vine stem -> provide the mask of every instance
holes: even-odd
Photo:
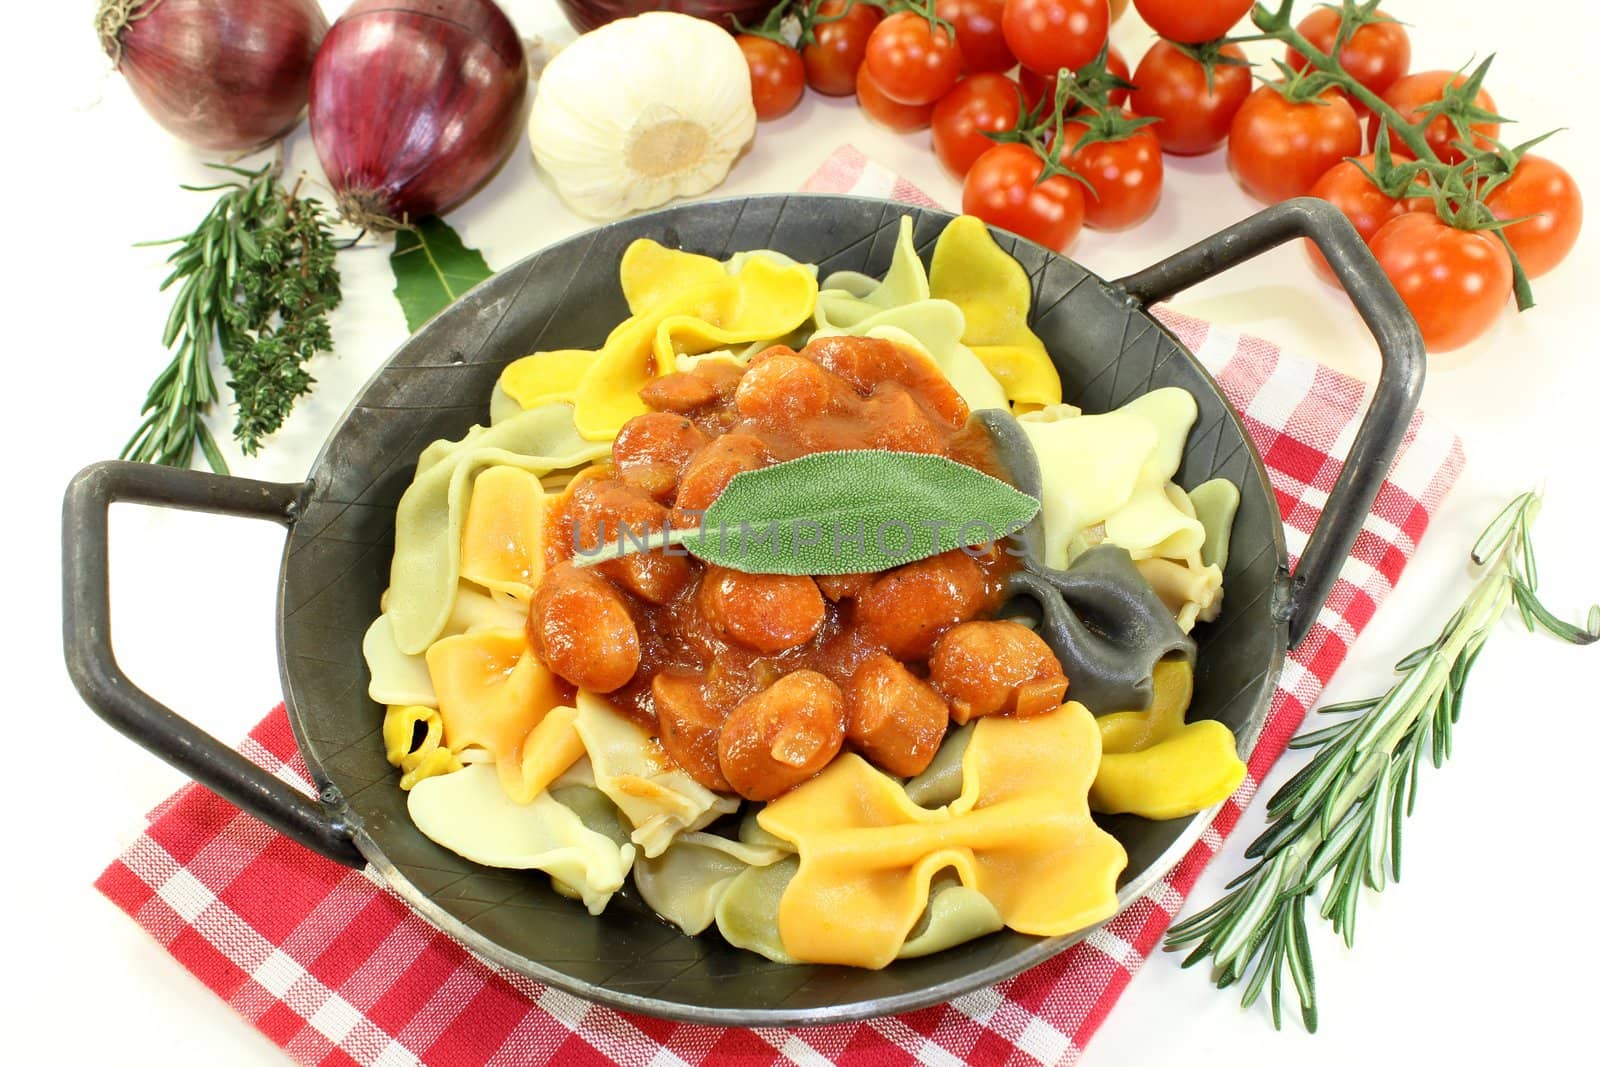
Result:
[[[1335,39],[1333,52],[1325,52],[1314,45],[1290,22],[1294,0],[1283,0],[1282,6],[1275,14],[1263,3],[1257,3],[1251,13],[1252,22],[1262,31],[1262,38],[1282,41],[1299,53],[1320,72],[1332,77],[1339,88],[1379,117],[1391,132],[1403,142],[1416,160],[1442,168],[1446,166],[1426,140],[1427,123],[1409,122],[1391,105],[1344,70],[1336,57],[1348,40],[1348,29],[1342,25]],[[1500,226],[1491,231],[1506,252],[1512,266],[1514,295],[1519,311],[1526,311],[1535,305],[1530,281],[1515,249]]]
[[[1282,9],[1274,15],[1264,4],[1258,3],[1252,11],[1252,19],[1269,39],[1282,41],[1298,52],[1320,71],[1337,79],[1340,88],[1381,117],[1388,126],[1406,145],[1416,159],[1444,165],[1427,141],[1424,126],[1408,122],[1397,110],[1345,71],[1333,54],[1317,48],[1289,22],[1294,0],[1285,0]],[[1336,39],[1336,49],[1345,39],[1342,32]]]

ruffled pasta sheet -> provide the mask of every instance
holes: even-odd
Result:
[[[417,705],[391,705],[386,708],[382,729],[388,763],[402,770],[401,790],[409,790],[423,779],[460,770],[463,765],[458,756],[442,744],[442,718],[436,708]],[[420,740],[415,734],[419,725],[424,728]]]
[[[799,960],[879,968],[897,957],[926,909],[935,875],[947,868],[990,903],[1007,927],[1038,935],[1065,934],[1104,919],[1116,910],[1115,879],[1127,861],[1119,842],[1092,824],[1085,799],[1100,756],[1099,733],[1091,713],[1074,702],[1049,714],[1022,719],[985,718],[976,724],[962,757],[962,792],[950,805],[932,810],[912,803],[901,784],[852,754],[840,757],[815,778],[763,808],[757,819],[762,829],[796,845],[800,861],[779,902],[778,925],[783,952]]]
[[[834,336],[861,336],[889,340],[925,355],[950,382],[972,410],[1009,407],[1005,388],[962,341],[967,323],[960,307],[951,301],[931,299],[928,276],[913,244],[911,218],[902,217],[893,260],[882,281],[856,272],[838,272],[826,278],[816,300],[813,339]]]
[[[737,810],[740,801],[734,797],[724,797],[700,785],[667,756],[656,739],[611,706],[604,698],[580,689],[576,703],[576,729],[591,764],[596,787],[616,805],[631,826],[631,841],[649,858],[659,857],[678,835],[703,828],[722,815]]]
[[[408,656],[422,653],[442,633],[450,618],[459,582],[463,526],[475,480],[486,467],[503,466],[519,468],[536,476],[589,463],[609,453],[609,445],[584,440],[574,429],[572,407],[554,404],[530,410],[491,428],[475,427],[459,442],[435,441],[419,457],[416,477],[396,508],[395,547],[385,611],[396,647]]]
[[[1248,770],[1238,757],[1235,737],[1225,725],[1212,719],[1186,723],[1185,716],[1193,695],[1193,669],[1187,661],[1167,660],[1157,665],[1154,676],[1154,700],[1149,710],[1116,712],[1097,719],[1102,741],[1102,757],[1089,797],[1092,809],[1108,814],[1127,813],[1160,820],[1182,817],[1201,811],[1233,794]]]
[[[716,920],[718,906],[732,883],[747,870],[769,867],[793,854],[784,848],[751,844],[699,831],[682,834],[656,858],[640,858],[634,866],[633,878],[643,900],[659,915],[692,936],[700,934]]]
[[[363,640],[363,652],[369,674],[369,695],[377,703],[387,705],[419,705],[437,709],[438,702],[424,656],[404,654],[397,645],[389,615],[381,614],[369,628]],[[496,597],[473,585],[462,585],[457,591],[442,636],[449,636],[487,629],[513,629],[524,625],[528,608],[508,597]]]
[[[1032,300],[1031,281],[1021,265],[995,242],[987,226],[976,217],[963,215],[948,224],[935,245],[928,274],[930,296],[956,304],[965,318],[965,329],[961,338],[1001,385],[1017,411],[1036,409],[1061,402],[1061,379],[1043,343],[1027,324]]]
[[[572,402],[578,431],[590,441],[610,441],[629,419],[647,410],[637,393],[654,377],[677,370],[677,357],[786,337],[810,319],[817,298],[815,269],[772,254],[746,254],[728,263],[668,248],[648,239],[638,239],[624,253],[620,267],[621,284],[631,315],[616,327],[599,350],[565,350],[537,353],[511,363],[502,374],[496,389],[526,409],[554,402]]]
[[[739,842],[748,847],[769,850],[781,857],[770,864],[748,865],[731,879],[721,882],[714,865],[712,872],[692,876],[701,888],[698,896],[692,889],[685,895],[703,907],[710,897],[718,931],[732,944],[781,963],[802,963],[784,950],[779,933],[778,913],[782,896],[800,866],[792,844],[760,828],[756,812],[749,813],[739,826]],[[981,893],[968,888],[948,872],[940,872],[930,884],[928,905],[912,928],[896,958],[925,956],[1004,928],[997,909]],[[961,758],[976,723],[951,731],[931,767],[905,784],[907,795],[924,807],[938,807],[959,796],[961,788]],[[635,866],[635,878],[643,890],[644,860]],[[652,901],[652,906],[667,918],[673,917]],[[677,906],[670,898],[664,902],[668,907]]]
[[[409,793],[408,810],[419,830],[435,842],[475,862],[492,867],[543,870],[568,891],[580,897],[591,914],[599,914],[623,884],[636,856],[633,844],[621,844],[586,825],[573,808],[558,801],[548,792],[541,792],[527,803],[516,803],[506,795],[493,769],[481,764],[419,782]]]
[[[481,751],[493,763],[507,797],[515,803],[529,803],[586,752],[577,730],[578,710],[566,704],[562,684],[531,650],[523,628],[507,630],[485,630],[441,639],[429,648],[426,659],[439,703],[443,745],[467,763],[466,754]]]

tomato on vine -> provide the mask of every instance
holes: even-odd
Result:
[[[1085,179],[1092,190],[1085,203],[1085,223],[1093,228],[1103,230],[1122,230],[1142,222],[1155,211],[1162,191],[1164,168],[1160,143],[1148,125],[1108,133],[1109,139],[1085,139],[1086,134],[1099,134],[1107,121],[1097,117],[1085,122],[1068,122],[1063,128],[1064,144],[1076,146],[1064,158],[1065,165]],[[1110,122],[1125,127],[1133,116],[1115,115]]]
[[[1575,246],[1583,221],[1582,198],[1575,182],[1565,169],[1543,157],[1524,155],[1509,178],[1490,192],[1484,203],[1500,220],[1525,219],[1504,228],[1503,233],[1529,278],[1543,275],[1558,265]]]
[[[1228,134],[1228,161],[1230,170],[1248,193],[1270,204],[1308,193],[1322,175],[1344,158],[1359,155],[1363,145],[1362,125],[1348,101],[1337,90],[1328,89],[1312,99],[1300,99],[1292,87],[1272,82],[1255,90],[1237,111]]]
[[[1411,59],[1411,43],[1405,28],[1381,10],[1375,10],[1370,21],[1361,23],[1350,35],[1337,57],[1340,66],[1358,83],[1380,97],[1399,79],[1408,73]],[[1343,23],[1341,10],[1331,7],[1318,7],[1299,23],[1297,29],[1317,50],[1331,54]],[[1297,71],[1306,69],[1309,63],[1305,56],[1290,45],[1286,58],[1288,65]],[[1360,116],[1370,112],[1364,103],[1351,97],[1351,103]]]
[[[952,88],[961,74],[962,60],[959,45],[947,25],[937,25],[925,14],[910,10],[903,10],[890,15],[881,22],[868,38],[864,62],[877,89],[894,102],[910,106],[931,105]]]
[[[932,142],[935,153],[946,168],[958,177],[965,176],[976,159],[996,144],[985,133],[1011,130],[1016,126],[1022,112],[1021,91],[1016,82],[1001,74],[983,73],[965,78],[934,106],[932,114]]]
[[[1428,145],[1444,164],[1460,163],[1465,157],[1455,143],[1463,138],[1451,116],[1455,115],[1471,129],[1473,145],[1479,149],[1491,148],[1490,139],[1499,137],[1500,125],[1495,114],[1495,103],[1487,90],[1479,89],[1469,102],[1463,91],[1474,81],[1481,81],[1483,67],[1470,78],[1451,71],[1429,71],[1408,75],[1395,81],[1381,97],[1408,122],[1418,122],[1426,109],[1450,98],[1444,106],[1447,114],[1436,114],[1428,123],[1425,134]],[[1389,142],[1396,153],[1410,155],[1411,151],[1392,129]],[[1376,142],[1380,118],[1375,114],[1368,119],[1368,139]]]
[[[1363,240],[1368,243],[1384,225],[1413,209],[1414,205],[1402,198],[1390,197],[1368,175],[1376,168],[1376,156],[1369,154],[1354,160],[1344,160],[1336,164],[1321,176],[1309,191],[1309,195],[1330,202],[1348,218]],[[1338,284],[1325,258],[1315,245],[1307,240],[1306,247],[1313,266],[1319,276],[1331,283]]]
[[[1163,38],[1181,43],[1202,43],[1222,37],[1250,11],[1255,0],[1133,0],[1134,6],[1152,29]]]
[[[928,128],[934,108],[933,104],[913,105],[902,104],[888,97],[876,83],[867,64],[863,63],[858,69],[856,75],[856,94],[859,106],[871,118],[898,133],[909,133]]]
[[[1026,105],[1031,110],[1037,108],[1042,101],[1054,99],[1057,80],[1056,74],[1043,75],[1024,66],[1019,68],[1018,78]],[[1131,82],[1130,69],[1126,60],[1116,48],[1108,47],[1105,63],[1106,69],[1111,76],[1124,82]],[[1110,104],[1115,107],[1122,107],[1127,103],[1131,90],[1123,88],[1115,88],[1110,91],[1108,98]]]
[[[1085,213],[1085,193],[1082,185],[1071,177],[1055,174],[1041,180],[1046,164],[1032,147],[1021,142],[995,145],[978,158],[968,172],[963,187],[962,210],[993,226],[1010,231],[1056,251],[1065,251],[1081,230]]]
[[[763,36],[741,34],[735,39],[749,67],[754,107],[758,120],[765,121],[777,118],[793,110],[802,97],[806,83],[804,67],[800,54],[794,48]]]
[[[1022,66],[1048,77],[1063,68],[1075,70],[1093,60],[1106,44],[1109,32],[1109,7],[1106,0],[1005,0],[1002,24],[1005,41]]]
[[[969,74],[1006,72],[1017,63],[1004,37],[1002,22],[1005,0],[937,0],[935,11],[938,17],[947,21],[954,27],[963,62],[963,70]]]
[[[856,72],[864,60],[869,37],[884,17],[879,8],[854,0],[824,0],[817,8],[812,26],[813,41],[801,49],[808,84],[817,92],[833,96],[847,96],[856,92]]]
[[[1161,120],[1152,128],[1165,151],[1177,155],[1200,155],[1214,150],[1224,143],[1236,114],[1252,91],[1252,76],[1243,50],[1231,44],[1215,49],[1209,82],[1205,63],[1186,48],[1161,39],[1154,44],[1140,62],[1131,80],[1136,86],[1128,101],[1133,113]]]
[[[1415,317],[1429,352],[1447,352],[1461,347],[1483,335],[1492,326],[1512,295],[1513,273],[1508,253],[1493,233],[1453,228],[1429,212],[1410,212],[1388,222],[1375,234],[1370,246],[1380,266]]]

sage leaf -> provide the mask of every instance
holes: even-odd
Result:
[[[645,536],[641,531],[617,530],[618,539],[597,553],[575,557],[580,564],[592,564],[670,544],[680,545],[704,561],[748,573],[815,575],[878,572],[955,549],[992,543],[1015,532],[1037,515],[1040,501],[987,474],[941,456],[876,450],[822,452],[737,475],[705,512],[698,527]]]
[[[458,234],[440,218],[430,215],[407,229],[399,229],[390,262],[395,281],[394,293],[405,315],[408,328],[412,333],[473,287],[493,274],[480,252],[465,246]]]

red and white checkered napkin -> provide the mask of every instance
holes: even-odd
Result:
[[[951,1003],[896,1017],[810,1029],[718,1029],[630,1015],[587,1002],[486,963],[422,920],[371,877],[318,858],[198,786],[187,787],[152,814],[148,829],[98,880],[100,890],[161,941],[194,974],[297,1061],[308,1064],[652,1064],[1071,1064],[1181,907],[1184,899],[1356,637],[1396,582],[1464,459],[1455,436],[1420,413],[1407,431],[1402,452],[1313,631],[1289,659],[1246,780],[1193,850],[1168,877],[1088,939],[1029,972]],[[1158,315],[1216,375],[1266,461],[1293,555],[1298,555],[1327,498],[1364,406],[1366,388],[1358,381],[1251,339],[1163,309]],[[847,145],[805,188],[927,198]],[[242,752],[286,779],[310,787],[281,705],[251,735]]]

